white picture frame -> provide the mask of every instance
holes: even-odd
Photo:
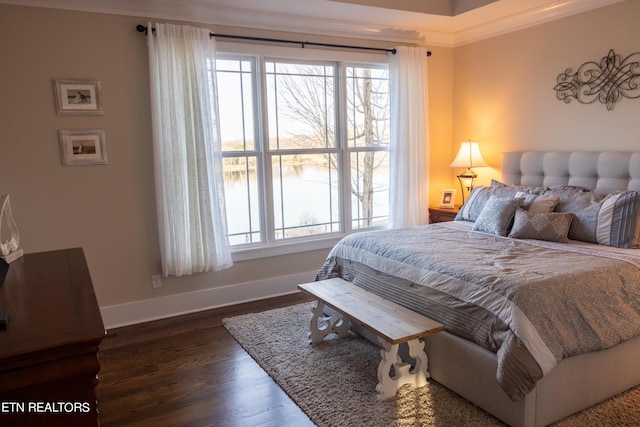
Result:
[[[58,115],[103,115],[101,93],[101,84],[99,80],[91,79],[54,79],[54,88],[56,103],[56,110]]]
[[[454,208],[456,191],[455,189],[443,189],[441,193],[441,196],[440,203],[439,207],[444,208]]]
[[[103,130],[59,130],[59,138],[61,153],[62,164],[66,166],[91,165],[108,164],[106,145],[106,132]]]

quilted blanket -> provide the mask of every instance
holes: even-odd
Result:
[[[447,331],[473,341],[496,354],[498,363],[497,381],[512,400],[519,399],[532,390],[537,380],[552,370],[561,359],[582,353],[606,349],[640,334],[640,269],[632,257],[627,257],[621,252],[612,253],[583,248],[578,245],[519,240],[476,232],[453,223],[440,223],[425,226],[358,233],[345,237],[334,247],[317,275],[316,280],[339,277],[423,314],[444,324]]]

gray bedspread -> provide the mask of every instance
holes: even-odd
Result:
[[[569,245],[548,245],[485,234],[457,227],[452,222],[426,226],[359,233],[346,237],[334,247],[317,275],[318,280],[334,277],[340,277],[443,323],[447,331],[473,341],[497,354],[498,367],[497,380],[510,399],[517,400],[532,390],[537,380],[554,368],[561,359],[582,353],[606,349],[640,334],[640,268],[620,255],[601,254],[592,250],[571,249]]]

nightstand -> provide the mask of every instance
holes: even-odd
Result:
[[[447,208],[435,207],[429,208],[429,222],[432,223],[444,222],[449,221],[453,221],[459,210],[461,206],[457,205],[453,208]]]

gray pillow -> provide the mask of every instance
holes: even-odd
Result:
[[[621,191],[606,193],[587,191],[575,188],[555,188],[546,191],[545,194],[560,197],[555,211],[573,213],[574,217],[570,227],[568,235],[569,239],[582,241],[623,248],[633,247],[637,245],[638,216],[640,212],[640,193],[633,191]]]
[[[559,199],[557,196],[549,195],[540,195],[530,194],[523,192],[516,193],[516,197],[524,197],[525,199],[521,207],[526,210],[530,212],[544,213],[545,212],[553,212],[557,204]]]
[[[454,220],[476,221],[488,200],[493,196],[501,198],[513,198],[519,190],[515,187],[493,187],[482,186],[474,188],[464,204],[460,209]]]
[[[525,198],[500,198],[495,196],[491,196],[484,206],[481,212],[474,223],[473,230],[502,236],[506,236],[516,211],[523,202]]]
[[[514,221],[509,237],[520,239],[532,239],[559,242],[569,242],[567,237],[571,223],[574,217],[574,213],[540,212],[532,212],[522,209],[518,209],[515,214]]]
[[[570,239],[594,243],[597,243],[596,230],[598,214],[600,206],[606,195],[582,190],[578,188],[565,187],[563,188],[554,188],[545,192],[546,195],[551,195],[558,196],[559,200],[555,210],[557,212],[564,212],[573,213],[575,216],[570,228],[568,236]]]

